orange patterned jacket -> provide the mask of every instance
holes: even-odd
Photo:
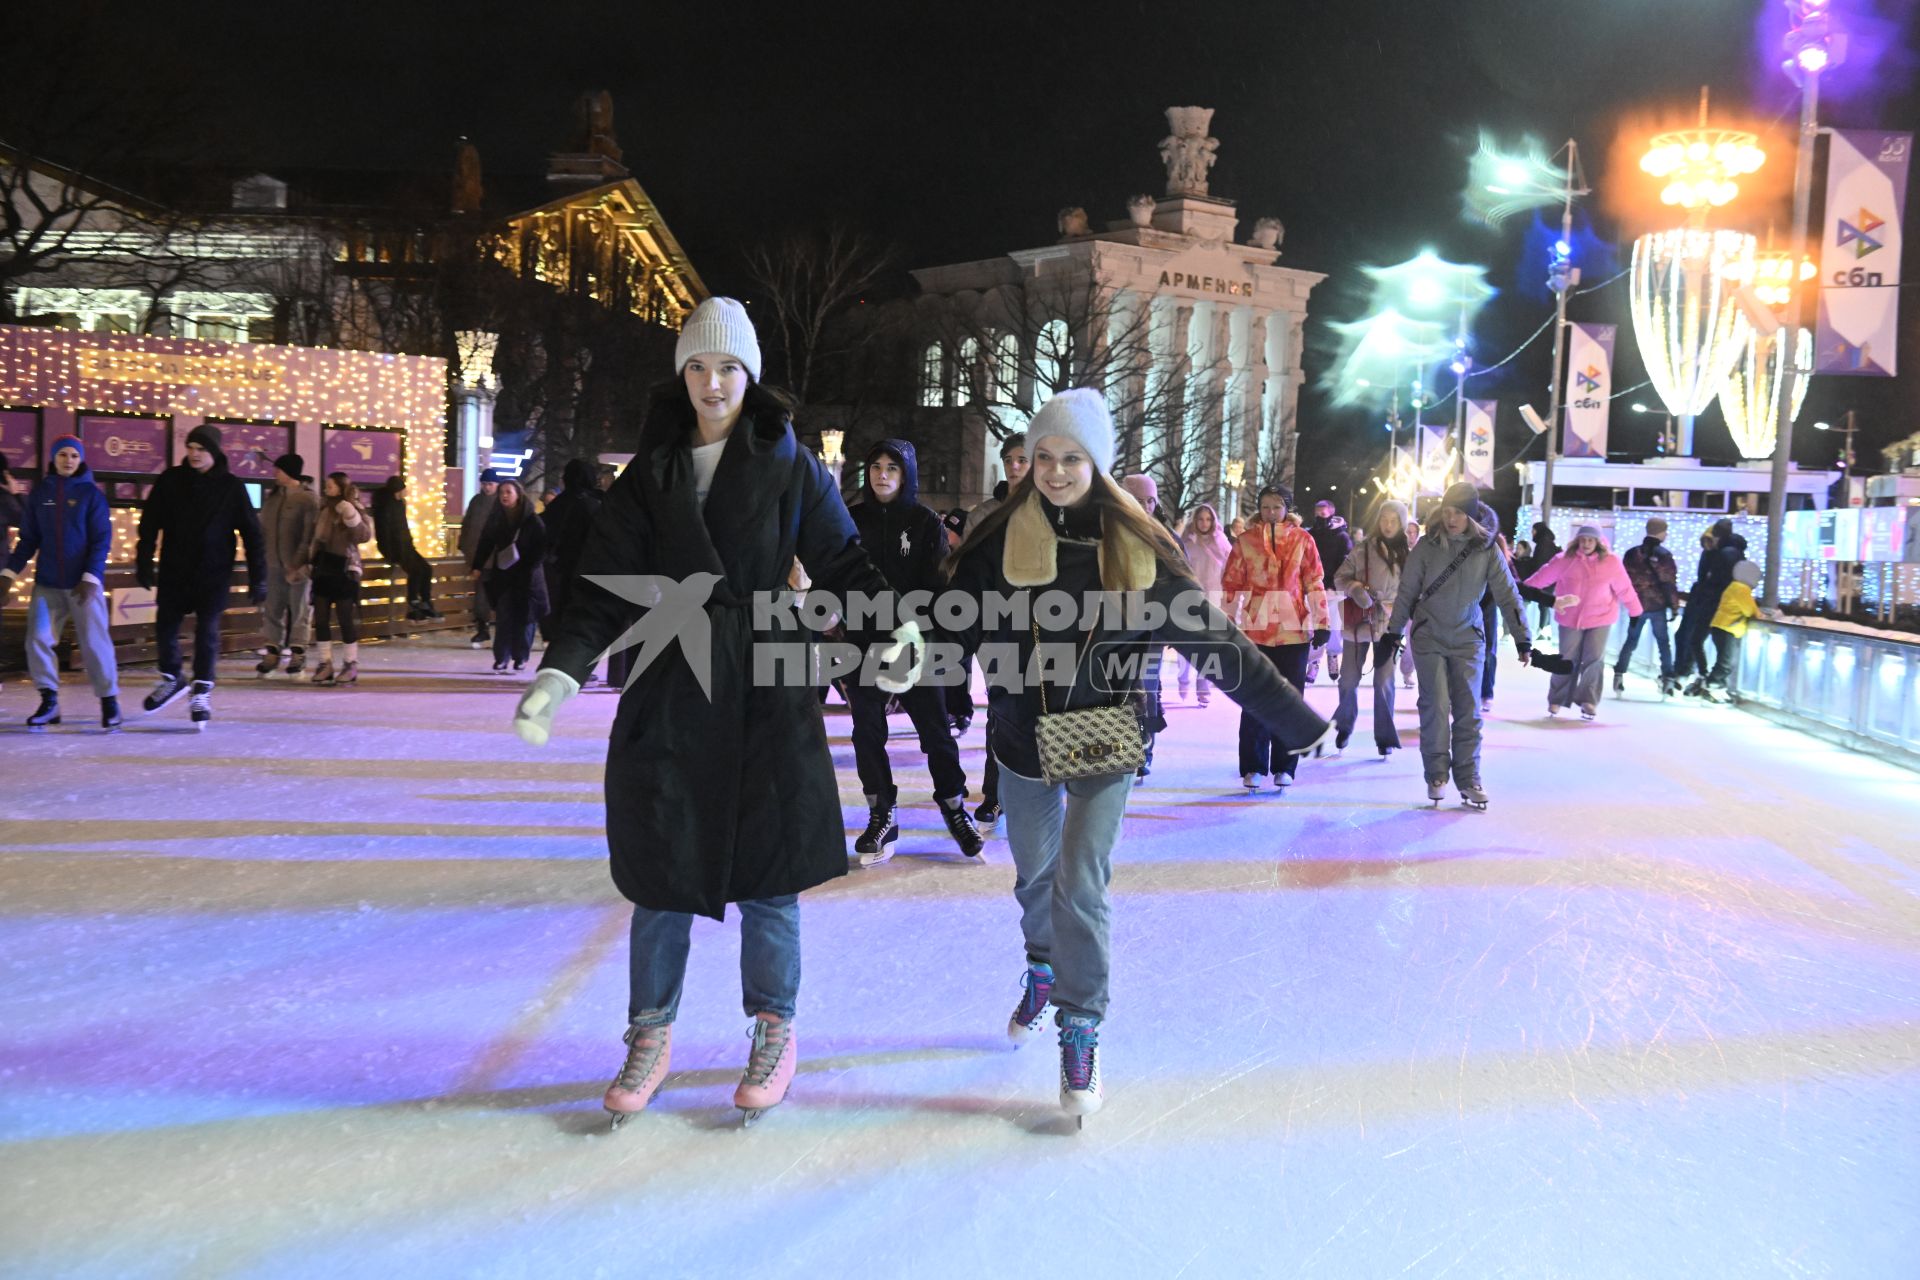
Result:
[[[1306,643],[1314,630],[1329,629],[1329,613],[1321,562],[1312,537],[1303,528],[1284,522],[1277,525],[1255,524],[1236,540],[1222,575],[1222,591],[1225,609],[1256,644],[1271,646]]]

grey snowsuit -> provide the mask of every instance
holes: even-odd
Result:
[[[1392,634],[1408,634],[1418,675],[1421,749],[1428,783],[1444,782],[1450,773],[1459,786],[1478,785],[1481,738],[1479,690],[1486,649],[1480,600],[1490,591],[1516,637],[1527,636],[1514,583],[1490,534],[1473,523],[1457,538],[1437,524],[1410,552],[1387,629]],[[1473,547],[1445,582],[1414,610],[1414,601],[1452,564],[1465,541]]]

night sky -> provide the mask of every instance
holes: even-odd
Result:
[[[803,6],[331,3],[268,15],[257,5],[111,6],[84,40],[101,66],[159,55],[178,79],[221,102],[220,158],[263,167],[443,168],[459,134],[474,139],[489,172],[537,172],[565,138],[577,92],[609,89],[625,157],[712,288],[740,289],[739,248],[773,231],[843,220],[897,244],[903,267],[964,260],[1052,242],[1059,207],[1084,205],[1097,225],[1123,216],[1127,196],[1164,188],[1157,151],[1167,105],[1212,105],[1220,149],[1211,190],[1238,203],[1244,222],[1273,213],[1288,226],[1281,263],[1329,274],[1313,303],[1315,321],[1352,318],[1363,300],[1358,265],[1399,262],[1428,245],[1451,259],[1487,263],[1502,291],[1474,335],[1481,364],[1500,358],[1549,314],[1537,260],[1523,262],[1526,216],[1497,233],[1461,220],[1458,199],[1478,128],[1537,135],[1550,149],[1576,136],[1602,193],[1644,192],[1651,181],[1607,157],[1625,125],[1655,112],[1690,115],[1701,84],[1712,85],[1716,112],[1792,129],[1791,87],[1758,51],[1756,17],[1771,0],[1464,0],[1451,3],[1028,4]],[[1837,442],[1804,426],[1858,407],[1864,447],[1920,428],[1918,298],[1907,298],[1899,380],[1818,379],[1802,421],[1800,461],[1831,462]],[[1822,118],[1840,126],[1915,127],[1910,54],[1914,0],[1853,0],[1879,15],[1877,84],[1853,87]],[[1385,444],[1373,414],[1332,411],[1314,394],[1303,404],[1302,482],[1349,481]],[[1527,438],[1511,407],[1528,395],[1544,408],[1549,346],[1543,341],[1472,394],[1502,399],[1501,461]],[[1621,324],[1620,388],[1640,381],[1622,282],[1574,304],[1571,317]],[[1593,201],[1599,237],[1618,243],[1651,228],[1624,200]],[[34,17],[20,48],[75,37],[66,11]],[[1639,449],[1660,419],[1615,414],[1614,448]],[[1791,225],[1786,201],[1744,212],[1754,230]],[[1324,369],[1331,337],[1318,322],[1309,336],[1309,374]],[[1706,452],[1732,452],[1712,409],[1701,427]],[[1768,162],[1791,170],[1784,145]]]

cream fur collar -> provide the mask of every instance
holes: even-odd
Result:
[[[1039,493],[1034,492],[1015,510],[1007,522],[1003,556],[1003,573],[1008,585],[1019,588],[1043,587],[1054,582],[1057,576],[1057,537],[1041,509]],[[1145,590],[1153,584],[1157,574],[1157,558],[1153,549],[1127,529],[1107,530],[1099,546],[1098,556],[1102,588],[1111,591]],[[1113,563],[1113,553],[1117,543],[1120,564]]]

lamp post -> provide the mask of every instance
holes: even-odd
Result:
[[[1244,482],[1245,466],[1244,461],[1238,458],[1228,459],[1224,466],[1226,489],[1229,510],[1226,520],[1229,525],[1238,514],[1237,510],[1241,488]]]
[[[1565,149],[1567,155],[1562,188],[1562,214],[1560,239],[1556,241],[1549,273],[1549,284],[1556,296],[1553,357],[1543,482],[1538,520],[1550,523],[1553,501],[1553,473],[1560,431],[1568,290],[1578,281],[1579,271],[1571,265],[1572,222],[1571,211],[1574,197],[1588,193],[1588,188],[1575,186],[1578,163],[1577,141],[1569,139]]]
[[[1791,26],[1784,40],[1785,70],[1802,88],[1794,193],[1794,226],[1789,261],[1800,262],[1806,257],[1811,179],[1818,120],[1820,74],[1841,62],[1845,51],[1845,37],[1833,31],[1826,0],[1786,0]],[[1784,519],[1791,460],[1794,397],[1782,394],[1779,399],[1769,501],[1763,604],[1772,609],[1779,606],[1779,582],[1783,558]],[[1805,319],[1805,287],[1796,281],[1787,305],[1786,330],[1791,336],[1801,328]],[[1795,367],[1789,376],[1807,377],[1812,370]]]
[[[836,490],[841,487],[841,471],[844,458],[843,452],[844,432],[838,429],[826,429],[821,432],[822,450],[822,459],[832,475]]]
[[[478,490],[482,450],[491,447],[493,410],[500,383],[492,368],[499,338],[497,333],[481,330],[462,330],[455,333],[457,363],[456,380],[453,390],[458,424],[463,510]]]

